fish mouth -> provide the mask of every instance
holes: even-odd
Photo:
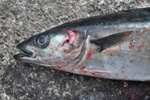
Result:
[[[26,45],[24,45],[21,43],[17,45],[17,48],[21,50],[23,53],[21,53],[14,55],[14,58],[17,60],[23,59],[25,57],[33,57],[33,52],[32,52],[28,50],[27,51]]]

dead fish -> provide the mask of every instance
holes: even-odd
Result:
[[[150,19],[150,8],[141,8],[139,9],[133,9],[119,12],[105,15],[98,16],[87,18],[83,18],[65,23],[61,25],[55,27],[49,30],[36,35],[28,39],[17,45],[17,49],[18,48],[23,51],[23,53],[17,54],[13,57],[22,62],[31,63],[51,68],[63,71],[79,74],[97,77],[111,79],[123,80],[144,81],[149,81],[150,79]]]

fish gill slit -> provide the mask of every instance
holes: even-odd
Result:
[[[80,64],[80,62],[82,59],[85,53],[86,49],[86,42],[88,35],[88,31],[86,29],[85,33],[85,37],[81,51],[79,55],[74,59],[75,65],[76,66],[79,62]]]

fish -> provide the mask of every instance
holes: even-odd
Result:
[[[29,63],[46,67],[62,71],[83,75],[102,78],[119,80],[142,81],[150,81],[150,8],[140,8],[134,9],[126,10],[109,14],[100,15],[87,18],[81,18],[76,20],[70,21],[60,25],[54,27],[48,30],[35,35],[17,45],[17,48],[21,50],[19,54],[15,54],[14,57],[17,60],[24,63]]]

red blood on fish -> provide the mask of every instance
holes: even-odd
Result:
[[[112,52],[111,54],[110,52],[110,56],[113,56]]]
[[[62,46],[63,46],[67,43],[69,43],[69,39],[67,39],[67,40],[63,42]]]
[[[77,67],[72,67],[71,72],[74,72],[76,68]]]
[[[84,66],[79,69],[83,70],[87,67]]]
[[[91,56],[92,54],[91,47],[89,51],[88,50],[87,58],[88,60]]]
[[[81,71],[78,73],[85,74],[88,72],[86,71]]]
[[[90,72],[91,74],[97,77],[104,77],[104,76],[98,73]]]
[[[142,51],[141,50],[141,48],[143,48],[145,46],[143,41],[141,46],[140,44],[138,47],[137,53],[138,52]]]
[[[76,47],[79,49],[80,47],[81,46]]]
[[[145,30],[142,32],[137,35],[141,35],[148,31],[150,31],[150,29],[146,29],[148,30]]]
[[[134,48],[133,41],[132,39],[130,42],[130,44],[129,48],[132,49]]]
[[[137,52],[140,52],[142,47],[145,47],[143,45],[139,45],[138,48]]]
[[[68,50],[66,49],[63,50],[65,51],[63,52],[68,53]]]
[[[122,69],[125,69],[124,65],[123,67],[122,65]]]
[[[74,30],[72,31],[68,29],[66,31],[69,36],[68,35],[68,39],[63,42],[62,46],[63,46],[67,43],[70,43],[72,46],[74,44],[76,39],[77,31]]]

